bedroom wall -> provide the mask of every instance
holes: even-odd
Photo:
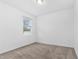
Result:
[[[50,44],[58,45],[62,46],[73,47],[74,45],[74,40],[73,36],[74,38],[73,30],[74,32],[74,28],[73,21],[74,23],[73,14],[73,8],[68,8],[70,9],[57,10],[59,11],[52,12],[48,14],[43,15],[38,17],[37,22],[37,27],[38,31],[37,29],[38,34],[37,32],[38,36],[37,34],[38,38],[38,42]]]
[[[22,12],[19,10],[10,6],[8,6],[8,5],[1,2],[0,3],[0,54],[6,52],[17,48],[31,43],[35,42],[35,37],[36,39],[35,33],[36,29],[35,31],[35,26],[36,22],[34,21],[36,21],[35,17],[26,13]],[[32,35],[24,35],[23,33],[23,29],[22,16],[26,16],[31,17],[33,21],[33,25],[32,29],[33,29]]]
[[[74,0],[74,47],[77,55],[78,57],[78,0]]]

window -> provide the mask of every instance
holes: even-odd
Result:
[[[32,30],[32,19],[28,17],[23,16],[23,32],[31,32]]]

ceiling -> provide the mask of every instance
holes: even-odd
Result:
[[[54,12],[55,11],[64,9],[68,8],[72,8],[73,6],[73,0],[46,0],[46,3],[42,5],[37,5],[39,4],[34,3],[34,0],[0,0],[0,1],[5,2],[10,5],[16,8],[18,8],[26,12],[28,12],[28,13],[33,15],[36,16],[42,15],[50,12]]]

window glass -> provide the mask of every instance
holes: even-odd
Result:
[[[32,29],[32,22],[31,18],[23,16],[23,31],[31,31]]]

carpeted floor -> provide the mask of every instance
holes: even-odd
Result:
[[[14,51],[10,51],[6,53],[0,55],[0,59],[77,59],[75,52],[73,48],[64,47],[60,46],[50,45],[38,43],[34,43],[28,46],[26,46],[13,50]]]

